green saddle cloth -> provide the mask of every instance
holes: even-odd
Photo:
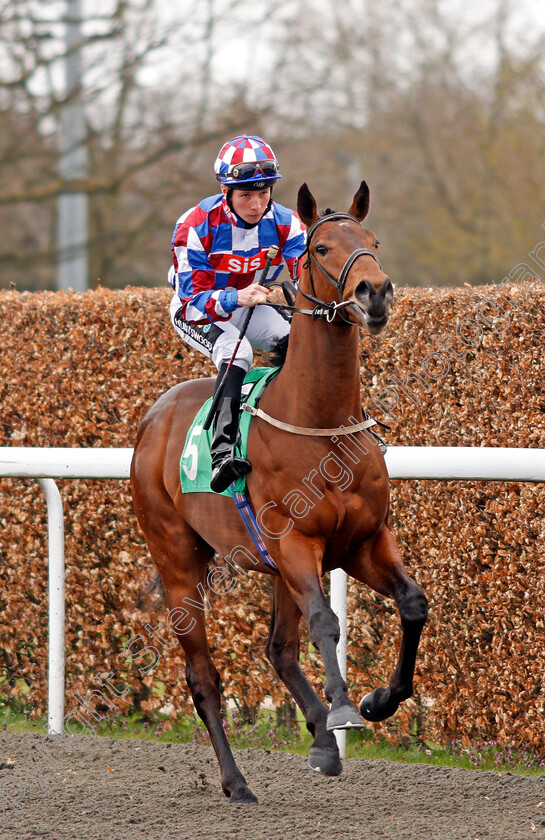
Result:
[[[183,493],[212,492],[210,485],[212,470],[210,447],[213,436],[213,425],[206,431],[203,427],[208,415],[212,400],[212,396],[200,408],[188,432],[180,460],[180,480]],[[242,393],[244,401],[250,405],[255,406],[268,382],[279,372],[280,368],[261,367],[251,369],[245,377]],[[247,458],[247,442],[251,416],[248,412],[242,411],[239,424],[239,438],[236,449],[241,458]],[[235,481],[235,492],[244,493],[246,486],[246,476]],[[219,495],[234,496],[231,487]]]

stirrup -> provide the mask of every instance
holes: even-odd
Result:
[[[237,479],[249,473],[252,468],[251,463],[247,460],[237,456],[227,455],[213,470],[210,485],[211,489],[216,493],[220,493],[226,490]]]

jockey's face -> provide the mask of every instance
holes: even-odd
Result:
[[[271,193],[270,186],[264,189],[256,191],[255,190],[233,189],[231,198],[232,208],[238,217],[248,224],[254,224],[258,223],[264,214],[270,200]],[[227,195],[227,187],[222,185],[222,191]]]

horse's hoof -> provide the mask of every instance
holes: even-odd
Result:
[[[244,788],[230,793],[229,800],[230,803],[243,805],[248,804],[258,804],[258,798],[253,794],[249,788]]]
[[[328,714],[327,719],[327,730],[330,731],[340,729],[348,729],[355,728],[357,729],[366,728],[365,722],[352,705],[345,705],[335,710],[331,710]]]
[[[362,716],[367,720],[373,722],[379,722],[393,715],[400,704],[393,699],[389,689],[378,688],[364,696],[359,705],[359,710]]]
[[[342,763],[340,759],[338,749],[334,749],[314,746],[310,748],[308,762],[310,768],[315,771],[327,776],[337,776],[341,774],[342,770]]]

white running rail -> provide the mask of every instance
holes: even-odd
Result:
[[[65,478],[79,479],[84,478],[129,479],[133,448],[54,448],[0,447],[0,477],[25,478],[36,478],[45,493],[48,522],[48,733],[53,734],[64,734],[65,698],[65,585],[64,520],[62,498],[54,479]]]
[[[65,598],[64,523],[61,495],[53,479],[66,478],[128,479],[133,449],[129,448],[50,448],[0,447],[0,477],[37,478],[46,496],[48,519],[49,607],[48,732],[61,734],[64,730],[65,640]],[[386,458],[390,479],[468,480],[545,482],[545,450],[537,449],[469,447],[389,447]],[[342,674],[346,678],[346,654],[347,648],[346,625],[346,573],[339,569],[331,573],[331,604],[340,619],[341,635],[337,651]],[[343,758],[345,753],[345,731],[335,733]]]

